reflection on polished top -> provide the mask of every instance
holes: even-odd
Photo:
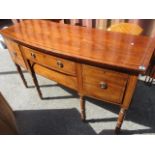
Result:
[[[101,30],[94,29],[68,25],[59,23],[55,23],[50,21],[40,20],[25,20],[25,21],[0,31],[1,34],[22,44],[34,48],[41,49],[50,54],[55,54],[63,57],[64,56],[75,60],[79,60],[94,63],[101,65],[105,65],[117,68],[127,69],[138,73],[141,72],[145,72],[146,68],[147,68],[155,46],[155,38],[150,38],[143,36],[137,36],[125,34],[114,32],[109,32]]]

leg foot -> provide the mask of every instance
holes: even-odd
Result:
[[[125,116],[126,110],[123,108],[121,108],[118,116],[116,128],[115,129],[115,133],[118,134],[120,133],[122,124]]]
[[[85,107],[85,100],[83,96],[80,96],[80,101],[81,115],[81,120],[84,121],[86,120]]]
[[[116,126],[115,130],[115,134],[118,135],[120,134],[121,130],[121,129]]]

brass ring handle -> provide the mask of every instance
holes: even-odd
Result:
[[[100,82],[100,88],[103,89],[107,89],[108,88],[108,84],[105,82]]]
[[[34,60],[36,57],[37,56],[33,53],[31,53],[31,56]]]
[[[59,68],[63,68],[64,67],[63,63],[59,60],[57,60],[57,64]]]

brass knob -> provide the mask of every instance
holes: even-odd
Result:
[[[37,56],[33,53],[31,53],[31,56],[34,60],[36,57]]]
[[[60,60],[57,60],[57,64],[59,68],[63,68],[64,65],[63,64]]]
[[[105,82],[100,82],[100,88],[103,89],[107,89],[108,88],[108,84]]]

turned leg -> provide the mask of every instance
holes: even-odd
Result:
[[[117,123],[115,130],[115,133],[118,134],[120,133],[120,130],[125,116],[126,110],[123,108],[121,108],[118,116]]]
[[[38,82],[36,75],[33,69],[33,67],[34,65],[31,66],[30,62],[28,62],[29,67],[32,78],[35,86],[37,90],[38,94],[41,100],[42,99],[43,99],[42,95]]]
[[[26,88],[28,88],[27,83],[25,79],[22,71],[20,66],[16,64],[15,65],[20,76]]]
[[[130,106],[132,97],[136,86],[137,80],[137,75],[130,75],[128,81],[126,89],[124,96],[124,98],[122,104],[122,108],[121,108],[118,116],[117,123],[115,130],[115,133],[118,134],[119,134],[124,118],[126,111],[129,107]]]
[[[84,121],[85,121],[86,117],[85,110],[85,100],[83,96],[80,96],[80,101],[81,115],[81,120]]]

